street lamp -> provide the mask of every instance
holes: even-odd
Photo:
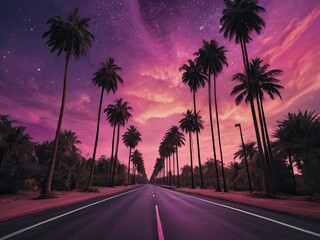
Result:
[[[239,127],[240,131],[241,140],[244,154],[244,156],[246,167],[247,174],[248,178],[250,193],[252,192],[251,180],[250,177],[248,165],[247,158],[247,156],[244,143],[243,138],[241,126],[240,122],[239,124],[235,124],[235,127]]]

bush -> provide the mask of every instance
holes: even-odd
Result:
[[[100,193],[99,189],[100,188],[96,187],[90,186],[92,187],[87,187],[82,189],[81,191],[84,192],[91,192]]]
[[[34,191],[34,192],[38,190],[39,188],[37,181],[33,178],[29,179],[31,178],[29,178],[25,180],[24,185],[25,189],[30,191]]]

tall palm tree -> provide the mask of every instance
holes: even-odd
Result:
[[[185,145],[185,138],[183,133],[179,131],[179,129],[178,127],[174,125],[173,127],[172,125],[166,134],[166,138],[167,137],[169,142],[174,146],[176,155],[177,177],[177,187],[180,187],[179,176],[179,168],[178,151],[178,147],[180,147],[183,145]]]
[[[248,78],[248,82],[249,96],[251,96],[252,84],[250,75],[249,66],[248,56],[246,44],[250,42],[253,39],[249,36],[253,31],[260,34],[265,24],[264,20],[259,15],[260,13],[265,12],[265,9],[259,5],[257,0],[224,0],[226,7],[223,11],[223,15],[221,19],[220,18],[221,27],[220,31],[224,33],[224,37],[230,40],[234,38],[236,43],[240,43],[244,65],[245,70]],[[249,99],[253,121],[259,153],[260,160],[263,176],[263,187],[265,192],[269,195],[274,194],[274,185],[273,187],[269,174],[267,164],[262,147],[260,135],[255,111],[254,102],[252,97],[249,98]]]
[[[49,25],[49,30],[42,35],[43,38],[48,38],[46,44],[51,48],[51,52],[57,51],[57,55],[60,56],[63,51],[66,55],[63,89],[62,96],[60,112],[53,147],[53,153],[51,158],[47,176],[46,187],[42,191],[41,198],[50,198],[54,197],[51,189],[52,179],[55,164],[60,132],[62,123],[66,96],[67,76],[69,61],[71,56],[77,59],[86,54],[87,50],[91,47],[91,41],[94,37],[88,30],[90,18],[80,18],[79,14],[78,9],[74,9],[76,10],[71,11],[69,15],[66,20],[65,20],[58,16],[52,17],[47,21],[47,25]]]
[[[141,134],[135,126],[131,125],[123,135],[122,138],[123,142],[127,148],[128,147],[129,147],[129,151],[128,168],[128,183],[129,185],[130,177],[130,163],[131,151],[142,141],[141,136]]]
[[[214,81],[214,90],[215,108],[217,124],[218,136],[220,155],[222,165],[222,172],[224,188],[224,192],[227,192],[227,188],[225,179],[222,149],[220,135],[220,130],[218,109],[217,96],[216,80],[217,76],[221,73],[224,65],[228,66],[225,54],[227,50],[226,50],[224,46],[219,47],[216,40],[211,40],[210,42],[203,40],[203,46],[194,54],[197,56],[196,61],[201,65],[202,69],[208,76],[208,89],[209,107],[209,111],[211,131],[212,143],[216,173],[217,188],[216,191],[221,191],[218,173],[216,154],[215,146],[213,125],[212,116],[212,108],[211,103],[212,105],[211,94],[211,76],[213,73]]]
[[[279,90],[285,88],[277,83],[281,81],[275,77],[278,76],[284,71],[277,69],[267,70],[270,66],[269,64],[261,65],[263,61],[259,58],[256,58],[251,61],[250,66],[250,72],[252,83],[252,98],[256,99],[260,117],[261,121],[261,128],[265,129],[264,133],[266,137],[269,144],[270,145],[267,128],[264,110],[263,106],[263,102],[265,93],[269,95],[269,97],[273,100],[277,95],[281,100],[282,98]],[[245,103],[250,102],[248,84],[246,74],[238,73],[233,76],[233,80],[241,82],[232,89],[231,95],[237,95],[235,101],[238,106],[245,97]]]
[[[107,184],[111,187],[114,187],[114,180],[116,167],[116,163],[118,155],[118,151],[120,135],[120,126],[124,126],[131,116],[132,116],[130,112],[132,109],[129,105],[128,107],[128,102],[123,102],[122,98],[115,100],[115,104],[109,104],[108,107],[103,111],[107,113],[107,118],[110,124],[114,127],[113,138],[112,143],[114,143],[115,128],[117,127],[117,130],[115,155],[111,154],[111,160],[113,163],[111,164],[112,168],[112,172],[111,181]]]
[[[196,107],[196,93],[199,88],[205,86],[205,82],[207,79],[206,75],[201,71],[201,66],[197,63],[191,60],[188,60],[189,65],[185,64],[178,70],[183,71],[182,80],[183,83],[188,85],[190,89],[193,94],[193,99],[195,124],[196,124],[195,128],[198,129],[198,123],[197,119],[198,119],[197,115],[198,113]],[[199,135],[199,131],[196,131],[197,148],[198,156],[198,160],[200,173],[201,183],[201,188],[202,188],[206,187],[204,185],[202,169],[201,160],[200,150]]]
[[[265,156],[270,174],[272,176],[272,180],[274,180],[274,174],[272,168],[273,158],[267,126],[266,121],[263,105],[264,93],[268,94],[271,99],[275,99],[275,96],[278,96],[282,100],[281,95],[279,90],[283,88],[283,86],[279,85],[280,80],[275,77],[279,75],[283,72],[278,69],[267,70],[270,66],[269,64],[261,65],[262,61],[260,58],[256,58],[251,61],[249,69],[252,83],[251,97],[256,100],[256,104],[258,108],[258,112],[259,116],[262,140],[264,147],[265,152]],[[238,73],[233,76],[233,79],[241,83],[237,85],[232,89],[231,95],[238,95],[235,101],[238,106],[245,97],[245,101],[247,104],[250,100],[249,94],[248,83],[246,74]]]
[[[133,175],[132,184],[135,184],[136,174],[136,172],[138,168],[139,163],[143,161],[142,154],[140,151],[136,150],[132,153],[131,158],[131,162],[132,160],[134,168]]]
[[[170,186],[171,184],[172,177],[171,168],[171,158],[170,156],[175,152],[175,148],[174,147],[169,141],[168,137],[166,135],[162,140],[159,147],[159,151],[160,157],[167,159],[168,164],[166,164],[167,166],[167,176],[169,181],[168,182]]]
[[[101,88],[100,103],[99,102],[98,116],[96,134],[95,142],[92,160],[91,168],[87,186],[88,188],[91,184],[94,170],[95,163],[95,159],[97,146],[99,134],[100,119],[103,96],[105,91],[106,91],[108,95],[111,91],[114,93],[116,92],[118,87],[118,83],[122,84],[123,83],[123,79],[116,73],[121,70],[121,67],[117,66],[114,62],[114,58],[110,58],[105,62],[107,63],[101,63],[101,66],[99,70],[95,73],[94,72],[94,76],[92,80],[92,84]]]
[[[187,112],[185,113],[183,113],[183,118],[179,121],[180,125],[181,126],[179,126],[182,131],[188,134],[189,134],[189,141],[190,153],[191,173],[191,178],[192,188],[195,188],[194,182],[193,165],[193,154],[192,133],[197,132],[204,128],[203,126],[203,122],[199,113],[197,114],[196,115],[197,120],[195,122],[195,115],[191,110],[187,110]],[[197,121],[197,125],[196,123]]]

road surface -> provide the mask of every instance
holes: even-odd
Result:
[[[116,240],[120,239],[137,240],[177,240],[236,239],[291,239],[320,239],[320,224],[310,221],[266,210],[230,202],[188,195],[151,185],[145,185],[143,187],[110,197],[92,200],[8,221],[0,222],[0,239],[78,239],[90,239],[94,240],[105,239]]]

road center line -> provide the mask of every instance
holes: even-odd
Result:
[[[71,211],[65,213],[52,218],[46,220],[33,225],[22,229],[7,235],[0,238],[0,240],[4,240],[12,237],[29,230],[37,227],[44,224],[55,220],[79,211],[84,209],[101,203],[118,197],[131,193],[138,190],[140,188],[119,194],[102,200],[89,204]]]
[[[162,226],[160,217],[158,207],[159,206],[155,205],[156,216],[157,222],[158,239],[159,240],[164,240],[164,236]]]
[[[262,219],[278,224],[286,227],[312,235],[318,237],[320,237],[320,234],[315,232],[314,232],[301,228],[295,226],[282,222],[266,217],[256,214],[249,212],[236,208],[221,204],[213,202],[203,199],[188,195],[189,194],[185,194],[176,192],[177,193],[188,197],[202,201],[210,204],[219,206],[225,208],[243,213],[249,215]]]

